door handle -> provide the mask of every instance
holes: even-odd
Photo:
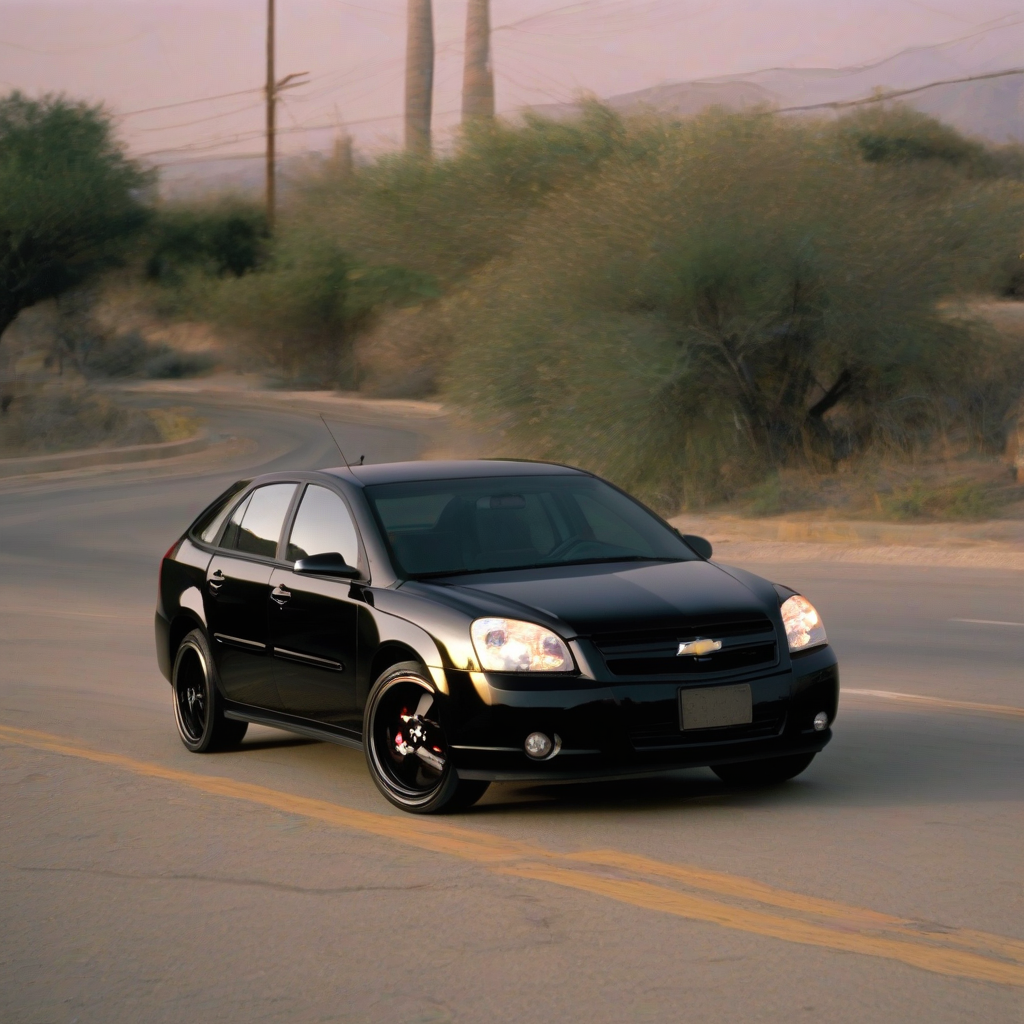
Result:
[[[219,569],[213,572],[208,582],[210,592],[215,595],[218,593],[225,581],[223,571]]]
[[[271,593],[271,598],[280,606],[285,605],[292,595],[284,586],[278,584]]]

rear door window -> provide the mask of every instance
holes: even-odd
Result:
[[[243,553],[272,558],[276,557],[277,548],[284,522],[296,488],[294,483],[264,485],[258,488],[242,502],[231,516],[221,546]]]

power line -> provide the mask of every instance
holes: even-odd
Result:
[[[886,101],[941,86],[1020,75],[1024,74],[1024,67],[972,76],[937,81],[910,89],[887,92],[854,100],[778,108],[775,113],[797,112],[818,109],[833,109],[846,108]],[[142,158],[178,152],[198,152],[207,149],[212,151],[221,146],[236,144],[263,134],[261,130],[236,133],[234,137],[218,139],[206,144],[193,144],[177,147],[170,147],[138,154]],[[317,124],[297,125],[291,128],[278,129],[278,134],[289,134],[334,129],[338,127],[336,119],[329,122]],[[345,121],[346,126],[377,123],[401,119],[404,114],[392,114]],[[440,117],[455,115],[460,112],[454,109],[436,113]]]
[[[177,108],[190,105],[255,93],[263,91],[260,87],[211,96],[146,108],[122,113],[116,116],[123,118],[153,112]]]
[[[1024,67],[977,75],[936,81],[908,89],[890,91],[855,100],[837,101],[779,108],[774,112],[783,113],[824,109],[838,109],[882,102],[917,93],[937,87],[1012,76],[1024,74]]]
[[[180,122],[175,124],[156,127],[134,129],[141,133],[146,133],[157,132],[192,126],[255,109],[263,105],[262,101],[254,104],[250,104],[224,112],[187,122]]]

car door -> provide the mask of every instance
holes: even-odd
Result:
[[[285,568],[276,568],[271,579],[270,630],[277,684],[285,709],[295,715],[358,731],[362,725],[356,704],[356,633],[360,588],[348,580],[304,575]],[[359,566],[360,552],[357,531],[346,503],[336,492],[316,484],[309,484],[301,497],[285,548],[285,558],[289,563],[316,554],[339,552],[350,566]]]
[[[213,651],[224,693],[231,700],[248,705],[280,711],[282,706],[274,675],[268,632],[271,580],[281,534],[297,485],[291,482],[270,484],[256,488],[236,508],[229,519],[219,546],[207,569],[206,594],[207,612]]]

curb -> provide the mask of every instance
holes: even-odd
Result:
[[[0,478],[54,472],[81,468],[166,459],[203,450],[209,445],[209,435],[205,430],[194,436],[182,440],[114,448],[98,448],[47,455],[0,459]]]

